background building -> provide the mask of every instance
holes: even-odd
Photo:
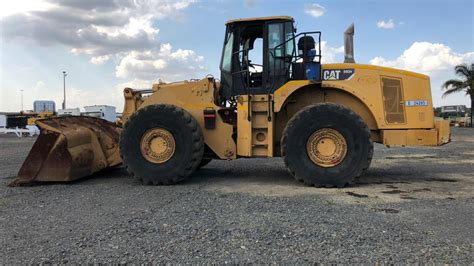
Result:
[[[80,108],[68,108],[66,109],[59,109],[58,112],[58,116],[79,116],[81,115]]]
[[[465,105],[451,105],[449,106],[443,106],[441,107],[440,116],[444,117],[455,116],[465,116],[467,109]]]
[[[84,107],[85,111],[83,115],[95,117],[99,118],[104,119],[111,122],[115,122],[117,118],[116,115],[116,108],[115,106],[103,105],[94,105],[92,106],[86,106]]]
[[[35,100],[33,104],[33,109],[35,113],[49,112],[53,113],[56,111],[55,106],[55,102],[50,100]]]

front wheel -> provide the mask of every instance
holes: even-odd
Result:
[[[165,104],[158,104],[144,107],[133,114],[125,125],[120,138],[120,149],[124,164],[130,174],[145,184],[160,185],[167,185],[176,183],[182,181],[197,169],[202,160],[204,149],[203,135],[199,125],[196,121],[188,112],[181,108],[176,106]]]
[[[349,109],[339,105],[330,103],[323,103],[306,107],[292,117],[285,128],[281,142],[284,161],[290,172],[295,178],[307,184],[322,187],[342,187],[353,182],[367,167],[372,156],[373,146],[370,136],[370,131],[360,116]]]

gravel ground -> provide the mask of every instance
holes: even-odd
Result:
[[[281,159],[243,159],[229,162],[214,161],[180,185],[161,187],[142,186],[120,168],[99,174],[87,179],[69,184],[51,184],[17,188],[6,187],[15,175],[35,139],[0,136],[0,264],[24,263],[111,262],[247,263],[267,263],[272,262],[295,263],[315,262],[346,263],[369,262],[402,263],[427,262],[472,264],[474,258],[474,130],[455,128],[453,132],[453,143],[440,147],[412,148],[386,148],[377,144],[373,163],[366,175],[354,186],[342,189],[327,189],[307,187],[294,180],[287,172]]]

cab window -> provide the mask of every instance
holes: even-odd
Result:
[[[273,24],[269,24],[268,31],[268,45],[269,51],[272,51],[274,57],[281,57],[282,55],[282,51],[283,46],[281,46],[276,49],[273,49],[284,41],[282,40],[283,32],[283,24],[281,23],[271,23]]]
[[[234,35],[232,32],[228,32],[226,36],[226,40],[223,55],[221,69],[223,71],[229,72],[231,71],[232,51]]]

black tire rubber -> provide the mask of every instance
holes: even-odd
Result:
[[[212,161],[212,159],[203,158],[201,161],[201,162],[198,167],[198,169],[200,169],[204,167]]]
[[[355,178],[363,177],[369,168],[371,164],[373,156],[374,150],[373,142],[371,140],[371,146],[369,148],[369,154],[367,158],[367,160],[362,171],[360,175]]]
[[[369,166],[371,160],[373,149],[373,144],[370,138],[370,131],[360,116],[351,110],[342,106],[331,103],[323,103],[305,107],[293,116],[289,121],[283,133],[281,142],[282,144],[281,150],[284,161],[291,174],[298,180],[310,185],[321,187],[344,187],[345,185],[353,183],[354,179],[362,174],[363,170]],[[342,134],[346,141],[348,150],[345,157],[342,162],[335,166],[326,168],[316,165],[308,156],[306,147],[308,139],[314,131],[323,128],[331,128],[336,130]]]
[[[151,185],[168,185],[177,183],[183,180],[195,171],[201,162],[204,150],[204,146],[203,135],[200,127],[196,121],[188,112],[181,108],[173,105],[163,104],[157,104],[144,107],[133,114],[124,126],[120,139],[120,149],[123,162],[128,172],[144,184]],[[175,154],[167,161],[160,164],[150,162],[143,157],[140,148],[141,139],[144,133],[149,129],[158,127],[164,128],[172,134],[175,140]]]

